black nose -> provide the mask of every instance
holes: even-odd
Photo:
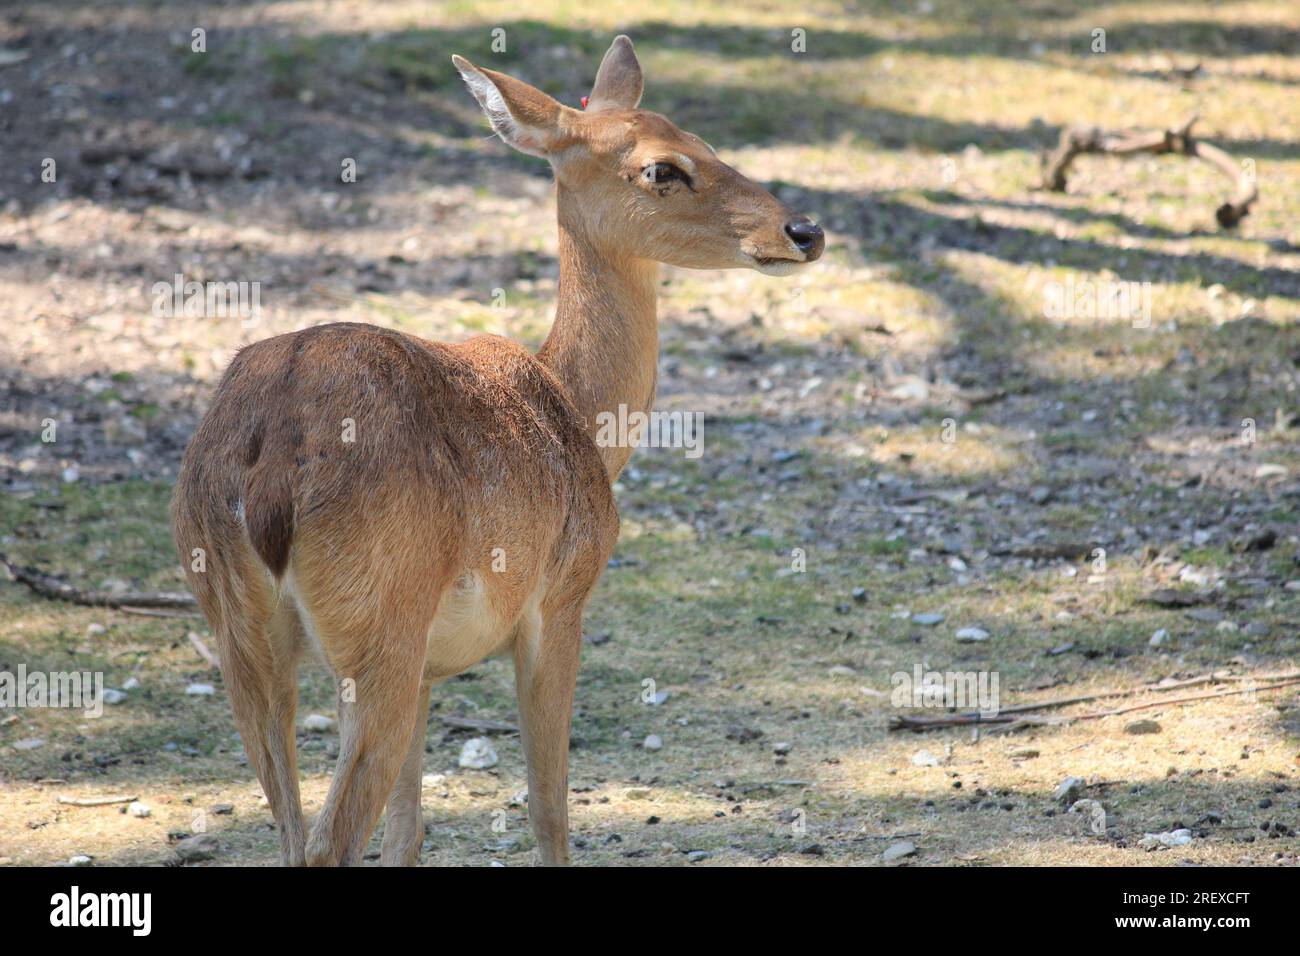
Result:
[[[791,221],[785,224],[784,229],[786,233],[799,249],[805,253],[808,261],[812,261],[819,257],[824,247],[824,233],[821,227],[812,221],[805,219]]]

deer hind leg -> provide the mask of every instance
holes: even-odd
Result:
[[[557,609],[548,616],[525,618],[516,637],[514,658],[521,731],[527,764],[529,814],[542,865],[567,865],[569,861],[567,798],[568,794],[568,756],[571,718],[581,642],[581,602],[575,606]]]
[[[282,865],[299,866],[304,863],[304,830],[296,762],[295,716],[297,700],[297,666],[302,648],[302,634],[296,611],[289,604],[276,604],[269,587],[254,574],[247,578],[237,601],[223,601],[214,631],[223,676],[241,741],[269,803],[280,835]]]
[[[307,845],[307,863],[312,866],[359,865],[370,836],[411,747],[417,717],[421,717],[419,701],[426,636],[422,630],[392,622],[375,628],[366,639],[347,640],[339,635],[319,634],[339,683],[340,752],[326,802],[313,825]]]
[[[381,849],[381,866],[413,866],[418,864],[424,836],[424,828],[421,807],[421,783],[427,731],[429,694],[434,681],[427,675],[422,679],[418,693],[415,726],[406,755],[387,803],[384,833]]]

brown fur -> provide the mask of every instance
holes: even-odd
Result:
[[[755,253],[797,263],[791,244],[774,240],[790,212],[661,117],[634,109],[642,84],[630,43],[620,37],[603,64],[593,99],[601,109],[574,122],[567,109],[526,84],[456,61],[508,141],[550,158],[558,173],[561,269],[556,325],[538,356],[494,335],[450,346],[360,324],[331,324],[271,338],[243,349],[229,366],[183,460],[172,508],[174,536],[194,592],[212,628],[239,732],[280,829],[284,863],[357,864],[387,799],[388,817],[380,860],[388,865],[417,862],[423,836],[419,792],[430,687],[495,653],[513,654],[533,825],[543,863],[567,863],[567,752],[583,607],[614,546],[619,524],[610,487],[632,450],[595,446],[596,414],[615,410],[646,411],[653,405],[657,354],[654,260],[677,257],[709,266]],[[297,662],[307,644],[317,645],[339,682],[340,754],[329,794],[308,838],[302,818],[294,750]],[[689,154],[705,206],[656,220],[635,203],[673,200],[627,184],[625,170],[645,161],[646,150]],[[681,225],[683,252],[666,239],[665,222]],[[195,548],[204,552],[204,568],[191,567]],[[639,249],[636,238],[664,246]]]

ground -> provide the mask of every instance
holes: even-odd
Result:
[[[888,846],[914,843],[902,865],[1296,863],[1300,717],[1295,687],[1015,731],[890,731],[894,707],[894,678],[916,668],[997,675],[1002,707],[1222,672],[1243,678],[1295,671],[1300,657],[1300,437],[1295,426],[1300,359],[1300,31],[1289,3],[878,2],[597,4],[472,2],[80,3],[54,0],[0,20],[0,481],[0,551],[93,588],[182,589],[165,513],[180,453],[234,349],[268,335],[330,320],[366,321],[446,340],[489,329],[538,345],[549,324],[557,276],[553,199],[546,166],[495,141],[450,64],[451,53],[521,76],[576,107],[613,35],[631,34],[648,78],[644,106],[663,112],[828,229],[823,262],[793,279],[663,270],[659,408],[705,414],[704,455],[643,448],[615,488],[624,524],[616,555],[588,607],[571,770],[573,855],[579,864],[744,865],[884,864]],[[0,713],[0,860],[13,864],[174,862],[174,840],[201,830],[216,838],[212,865],[275,863],[278,839],[232,723],[221,680],[186,636],[210,640],[205,623],[53,603],[0,580],[0,671],[102,671],[110,687],[139,682],[97,720],[63,709]],[[518,736],[493,734],[501,763],[487,772],[457,767],[466,733],[442,718],[515,719],[511,671],[496,659],[435,690],[425,766],[426,864],[521,865],[532,859]],[[1261,199],[1238,230],[1219,231],[1212,215],[1229,186],[1212,168],[1179,157],[1081,158],[1065,194],[1035,191],[1040,152],[1069,124],[1172,126],[1196,112],[1198,133],[1256,167]],[[154,283],[186,280],[260,282],[261,318],[155,316]],[[1143,282],[1150,322],[1050,308],[1051,289],[1082,282]],[[299,740],[306,809],[319,809],[338,737],[302,730]],[[330,678],[318,668],[303,672],[301,717],[333,714]],[[1106,809],[1104,827],[1052,798],[1069,775]],[[137,796],[151,816],[58,800]],[[1187,827],[1191,844],[1149,853],[1144,834]],[[1162,697],[1151,693],[1044,713],[1066,715]]]

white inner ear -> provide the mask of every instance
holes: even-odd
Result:
[[[509,145],[522,152],[545,159],[548,154],[542,149],[540,138],[516,120],[497,87],[485,75],[473,70],[460,70],[462,76],[470,90],[480,104],[494,131]]]

